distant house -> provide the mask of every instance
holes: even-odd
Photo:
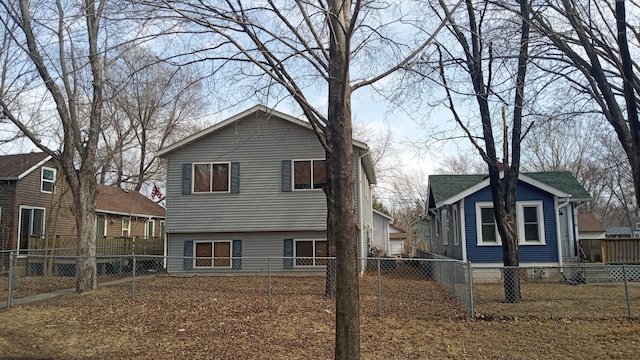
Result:
[[[401,256],[405,254],[405,244],[407,240],[407,233],[402,229],[394,225],[390,225],[389,230],[389,238],[390,250],[389,254],[392,256]]]
[[[577,213],[578,231],[578,239],[598,239],[605,238],[605,229],[601,222],[591,213]]]
[[[255,106],[159,151],[158,155],[167,160],[166,201],[167,211],[166,228],[168,253],[171,257],[167,265],[167,272],[209,273],[239,270],[264,271],[264,264],[241,259],[260,257],[286,257],[282,262],[270,264],[274,270],[325,268],[327,248],[327,203],[323,188],[327,181],[325,151],[308,122],[263,106]],[[359,232],[357,240],[359,257],[366,258],[372,238],[373,221],[371,187],[376,181],[369,149],[366,144],[353,140],[353,173],[355,180],[354,195]]]
[[[408,237],[408,245],[412,248],[408,251],[415,256],[415,249],[428,250],[428,246],[430,241],[430,235],[429,218],[423,215],[415,219],[409,224]]]
[[[105,185],[99,185],[96,203],[97,227],[97,237],[164,237],[165,209],[150,199],[138,192]]]
[[[614,227],[610,227],[606,229],[605,233],[605,237],[608,238],[631,238],[632,233],[631,231],[631,227],[627,226],[616,226]]]
[[[631,229],[632,237],[635,238],[640,238],[640,216],[637,216],[631,220]]]
[[[373,231],[371,244],[370,244],[372,255],[377,257],[382,256],[391,256],[390,231],[390,222],[394,220],[392,217],[384,213],[374,209],[373,212]]]
[[[493,206],[488,176],[483,175],[429,175],[427,213],[431,226],[430,243],[430,252],[470,262],[476,266],[498,266],[502,264],[502,245],[493,212]],[[579,255],[577,244],[578,230],[576,221],[577,209],[580,204],[591,199],[587,192],[569,172],[540,172],[520,174],[518,182],[516,205],[518,214],[517,221],[520,263],[528,265],[559,265],[565,260],[577,260]]]
[[[373,256],[399,256],[403,255],[405,249],[404,245],[407,238],[405,231],[391,224],[393,218],[386,214],[376,210],[373,210],[373,235],[371,245]]]
[[[0,250],[10,250],[19,249],[25,251],[34,248],[50,248],[65,247],[75,243],[76,227],[72,194],[63,176],[50,156],[43,152],[0,156]],[[98,237],[160,237],[163,233],[164,209],[138,192],[100,185],[96,205]]]

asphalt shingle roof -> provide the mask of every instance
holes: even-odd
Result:
[[[128,191],[117,187],[103,185],[99,185],[98,190],[98,195],[96,201],[96,211],[105,211],[129,214],[144,215],[159,217],[165,217],[165,209],[150,199],[138,192],[133,190]]]
[[[24,172],[37,164],[46,158],[48,155],[43,152],[35,152],[31,153],[7,155],[0,156],[0,179],[16,178]]]
[[[437,203],[453,196],[481,182],[488,175],[482,174],[467,174],[463,175],[429,175],[429,185],[435,202]]]
[[[462,175],[429,175],[429,184],[435,203],[448,199],[461,192],[474,186],[487,178],[488,174],[466,174]],[[569,171],[554,171],[552,172],[544,172],[524,173],[522,174],[563,192],[571,194],[573,198],[580,199],[590,199],[591,197],[588,193]]]

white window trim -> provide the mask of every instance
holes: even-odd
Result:
[[[518,228],[518,240],[520,245],[545,245],[544,222],[543,201],[521,201],[516,203],[517,210]],[[538,229],[540,240],[533,242],[525,242],[524,216],[523,214],[524,210],[522,209],[525,207],[537,207],[538,225]]]
[[[196,163],[192,163],[192,173],[191,190],[191,194],[223,194],[231,192],[231,162],[198,162]],[[227,191],[204,191],[196,192],[194,191],[195,187],[195,177],[196,179],[195,170],[195,165],[210,165],[210,177],[213,182],[213,165],[221,165],[225,163],[228,167],[228,178]],[[210,188],[212,188],[212,184],[210,184]]]
[[[127,217],[122,217],[121,220],[121,236],[124,236],[131,237],[131,219]],[[125,220],[128,220],[128,228],[126,229],[124,228],[124,224]],[[127,230],[127,235],[124,235],[124,230]]]
[[[640,222],[639,222],[637,223],[636,224],[636,230],[640,230]]]
[[[193,268],[204,269],[221,269],[232,268],[233,262],[233,257],[232,259],[233,251],[233,241],[229,240],[200,240],[198,241],[194,241],[193,246]],[[211,266],[196,266],[196,248],[198,243],[211,243],[212,249],[211,260]],[[229,258],[229,266],[214,266],[215,260],[215,243],[229,243],[230,247],[229,246],[230,251]]]
[[[489,208],[493,209],[493,202],[476,202],[475,206],[476,228],[477,246],[502,246],[501,238],[497,228],[497,223],[494,215],[494,222],[496,229],[496,236],[497,240],[496,243],[487,243],[483,242],[482,235],[482,231],[481,208]]]
[[[107,216],[104,216],[104,235],[98,235],[97,232],[98,228],[97,225],[97,221],[96,224],[96,235],[98,236],[102,236],[106,237],[107,233],[107,224],[108,224],[107,220]],[[100,218],[100,216],[97,216],[97,220],[101,219]]]
[[[315,188],[313,183],[314,173],[313,174],[314,169],[313,162],[316,161],[325,161],[326,164],[326,159],[317,158],[315,159],[295,159],[291,160],[291,190],[294,191],[318,191],[318,190],[322,191],[322,187]],[[302,162],[304,161],[310,161],[311,163],[310,179],[311,189],[295,189],[295,162]]]
[[[453,224],[454,228],[453,230],[454,246],[459,246],[460,244],[460,234],[459,219],[458,217],[459,213],[457,207],[454,206],[453,211]]]
[[[316,250],[316,246],[315,243],[318,242],[327,242],[327,240],[325,239],[294,239],[293,249],[294,261],[294,267],[301,268],[322,268],[327,266],[325,265],[315,265],[316,261],[316,257],[315,254]],[[313,242],[313,265],[297,265],[297,253],[296,249],[297,249],[296,243],[300,241],[301,242],[306,242],[310,241]],[[306,256],[305,259],[309,259]]]
[[[149,219],[146,221],[145,228],[145,236],[149,238],[149,237],[153,237],[155,233],[155,220],[153,219]],[[151,234],[149,234],[149,225],[151,225]]]
[[[40,190],[43,193],[53,194],[55,190],[55,185],[57,173],[56,169],[54,168],[47,167],[43,166],[41,169]],[[44,177],[44,170],[48,170],[53,172],[53,178],[52,180],[46,179]],[[52,191],[49,191],[43,190],[43,183],[46,182],[51,183],[51,185]]]
[[[516,204],[516,212],[517,216],[518,236],[519,245],[531,245],[535,246],[540,245],[546,245],[544,230],[544,219],[543,202],[539,200],[535,200],[533,201],[518,201]],[[537,207],[538,223],[538,229],[540,237],[540,241],[534,242],[525,242],[523,207]],[[477,202],[475,206],[477,241],[477,246],[502,246],[500,234],[499,235],[497,228],[497,223],[495,221],[497,242],[495,243],[486,243],[482,241],[482,226],[480,213],[480,209],[485,208],[493,208],[493,202]]]
[[[442,242],[443,246],[448,246],[449,244],[449,238],[448,240],[449,232],[449,214],[448,210],[442,208],[440,214],[441,218],[441,219],[440,223],[442,227],[442,232],[441,230],[442,238]]]
[[[42,236],[45,236],[46,232],[46,219],[47,213],[46,208],[34,206],[29,206],[19,205],[19,216],[18,231],[17,248],[20,252],[21,248],[20,239],[20,233],[22,226],[22,209],[29,209],[33,210],[38,209],[43,210],[43,219],[42,232]],[[30,232],[33,226],[33,214],[30,219],[31,223],[29,224]]]

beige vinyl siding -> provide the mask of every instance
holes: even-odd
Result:
[[[325,151],[311,130],[276,118],[258,118],[252,117],[240,120],[169,155],[167,166],[167,219],[166,226],[167,232],[232,232],[241,229],[245,231],[273,231],[326,230],[326,200],[323,190],[313,190],[282,192],[282,160],[303,159],[325,159]],[[240,162],[240,193],[214,193],[182,195],[182,163],[215,162]]]

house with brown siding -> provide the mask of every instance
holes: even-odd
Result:
[[[29,242],[35,239],[54,239],[59,234],[67,234],[75,228],[75,218],[73,214],[73,205],[71,193],[56,165],[45,152],[31,153],[0,156],[0,250],[27,249],[31,246]]]
[[[98,195],[96,203],[97,227],[97,237],[163,237],[164,229],[165,209],[137,191],[121,189],[121,188],[103,185],[99,185],[98,190]]]
[[[49,155],[43,152],[0,156],[0,250],[5,250],[67,247],[75,242],[76,228],[72,194],[63,176]],[[162,237],[164,232],[164,208],[138,192],[103,185],[99,185],[96,204],[97,232],[99,238],[131,237]]]

